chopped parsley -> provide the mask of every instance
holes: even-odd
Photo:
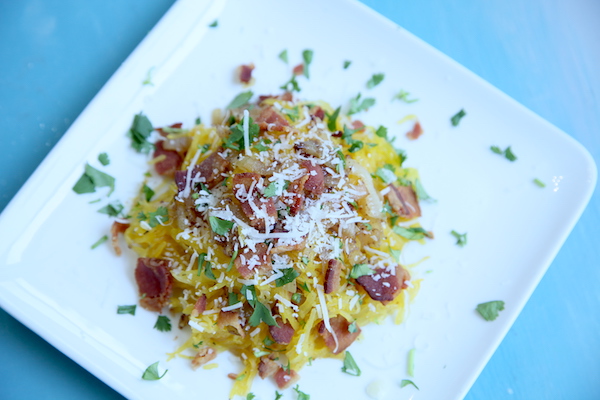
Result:
[[[388,136],[388,132],[387,128],[383,126],[379,126],[375,133],[376,133],[376,135],[383,138],[387,141],[389,142]]]
[[[214,20],[210,25],[209,23],[209,27],[214,28],[218,26],[218,20]]]
[[[392,228],[394,232],[403,237],[410,240],[419,240],[425,237],[431,237],[431,234],[420,227],[405,228],[400,226],[395,226]]]
[[[332,114],[326,114],[327,116],[327,124],[329,131],[333,132],[337,131],[337,119],[339,115],[341,108],[342,107],[338,107]]]
[[[155,193],[150,187],[145,184],[144,184],[142,188],[142,192],[144,195],[145,200],[148,202],[150,202]]]
[[[80,178],[73,187],[72,190],[78,194],[91,193],[95,192],[97,187],[109,187],[109,196],[114,190],[115,178],[90,166],[89,164],[86,164],[84,172]]]
[[[98,155],[98,161],[104,166],[106,166],[110,164],[110,160],[108,154],[105,152]]]
[[[414,386],[418,391],[419,389],[414,382],[408,379],[403,379],[400,384],[400,387],[403,388],[408,385],[410,385]]]
[[[212,216],[210,216],[209,219],[210,224],[211,228],[216,234],[224,236],[228,234],[228,233],[231,229],[233,227],[234,223],[231,221],[224,220],[220,218]]]
[[[542,188],[546,187],[546,184],[540,180],[536,178],[532,181],[539,187]]]
[[[223,143],[223,147],[229,148],[233,150],[240,151],[245,148],[243,122],[239,122],[239,123],[230,127],[231,134],[225,139]],[[259,134],[260,130],[259,125],[254,123],[252,118],[250,116],[249,121],[249,141],[251,144]]]
[[[400,258],[401,250],[397,250],[390,248],[390,253],[394,259],[398,262],[400,262]]]
[[[277,391],[275,391],[275,396],[276,396],[274,400],[280,400],[283,396],[283,394],[282,394]]]
[[[477,305],[476,310],[486,321],[491,321],[495,320],[498,316],[500,311],[504,310],[505,305],[504,301],[496,300],[498,301],[491,301],[483,303]]]
[[[375,271],[371,268],[369,264],[355,264],[352,269],[350,273],[350,277],[354,279],[356,279],[362,276],[369,275],[373,274]]]
[[[491,146],[490,149],[493,152],[500,155],[504,155],[505,158],[512,162],[516,160],[517,158],[512,151],[511,146],[509,146],[504,150],[497,146]]]
[[[347,69],[351,64],[352,62],[348,60],[345,60],[343,64],[343,69]]]
[[[434,199],[430,196],[428,194],[423,187],[423,186],[419,178],[416,178],[414,182],[414,188],[418,199],[424,201],[431,201],[435,202],[435,199]]]
[[[357,325],[356,321],[354,321],[348,326],[348,330],[350,333],[354,333],[357,332]]]
[[[297,399],[298,400],[310,400],[310,395],[307,394],[299,390],[299,385],[297,385],[292,389],[298,394]]]
[[[277,193],[277,191],[278,187],[277,182],[270,182],[268,186],[264,189],[263,193],[264,197],[268,197],[267,198],[275,196]]]
[[[287,49],[285,49],[278,55],[279,59],[280,59],[287,64],[289,62],[288,58],[288,54]]]
[[[460,234],[454,230],[452,230],[451,233],[457,240],[456,245],[463,247],[467,244],[467,233],[461,234]]]
[[[408,104],[418,101],[419,100],[415,98],[411,99],[408,99],[408,97],[410,94],[410,93],[403,90],[399,90],[401,91],[393,97],[393,99],[397,99],[404,102]]]
[[[226,272],[229,272],[232,268],[234,264],[236,258],[237,258],[239,250],[237,249],[236,249],[233,254],[226,270]]]
[[[292,122],[294,122],[299,119],[299,109],[297,105],[296,107],[290,108],[283,108],[281,109],[282,113],[283,113],[289,117]]]
[[[352,129],[351,129],[344,125],[344,129],[342,134],[342,138],[350,147],[348,151],[352,153],[357,151],[363,148],[363,142],[352,138],[352,135],[361,129],[362,128]]]
[[[282,269],[281,272],[283,272],[283,276],[279,278],[276,279],[276,287],[280,287],[285,285],[295,280],[299,275],[299,273],[293,268],[285,268],[287,269]]]
[[[413,348],[408,352],[407,363],[407,372],[409,376],[414,377],[415,361],[415,356],[416,350],[417,349]]]
[[[198,263],[197,276],[200,276],[203,270],[207,278],[214,280],[216,280],[216,278],[212,270],[212,263],[204,259],[207,257],[207,253],[201,253],[198,257]]]
[[[261,322],[265,322],[268,326],[278,326],[276,322],[271,313],[270,309],[260,302],[256,294],[256,290],[254,285],[248,285],[250,286],[243,285],[241,291],[250,306],[254,308],[254,311],[249,320],[250,325],[254,327],[258,326]],[[250,293],[248,296],[248,292]]]
[[[384,74],[382,73],[376,73],[378,74],[373,74],[371,78],[367,81],[366,85],[368,89],[371,89],[378,85],[382,82],[384,78]]]
[[[157,320],[154,326],[154,329],[156,329],[162,332],[166,332],[171,331],[172,328],[170,320],[167,316],[159,315]]]
[[[350,100],[350,106],[347,115],[349,116],[357,113],[366,110],[376,104],[376,100],[373,98],[365,98],[361,100],[361,93],[358,93],[358,95]]]
[[[398,178],[395,173],[394,171],[394,167],[390,164],[386,164],[384,167],[376,169],[375,176],[381,179],[385,184],[389,184],[397,180]]]
[[[131,144],[133,148],[137,151],[141,153],[148,153],[154,149],[154,145],[148,141],[148,138],[154,130],[152,124],[146,116],[141,113],[135,115],[132,125],[129,130],[128,135],[131,139]]]
[[[451,118],[451,122],[452,126],[458,126],[460,122],[460,121],[466,114],[467,113],[463,110],[465,109],[462,109]]]
[[[286,83],[281,86],[280,85],[280,89],[291,92],[300,92],[301,90],[298,83],[296,79],[296,75],[292,73],[292,77]]]
[[[308,265],[310,260],[309,259],[308,257],[304,256],[301,257],[301,261],[304,265]]]
[[[275,343],[268,335],[263,339],[263,343],[267,348]]]
[[[108,204],[97,211],[100,213],[106,214],[111,217],[116,217],[123,211],[124,207],[118,200]]]
[[[299,304],[301,302],[302,298],[302,294],[300,293],[294,293],[291,297],[291,301],[295,303],[295,304]]]
[[[151,228],[153,228],[160,224],[162,225],[169,220],[168,211],[166,207],[162,206],[159,206],[156,211],[150,213],[148,217],[149,217],[149,224]]]
[[[227,110],[238,108],[243,106],[247,104],[252,97],[254,92],[250,91],[246,91],[239,94],[232,100],[226,108]]]
[[[308,80],[309,76],[309,66],[312,62],[313,56],[313,51],[309,49],[302,51],[303,65],[304,65],[303,69],[303,73],[304,75]]]
[[[200,117],[196,117],[195,121],[195,125],[200,125],[201,123],[201,119]]]
[[[246,397],[246,400],[253,400],[257,397],[252,393],[248,393]]]
[[[135,315],[136,309],[136,305],[125,305],[121,306],[118,306],[117,310],[117,314],[126,314]]]
[[[228,297],[228,305],[230,306],[239,303],[238,294],[234,292],[229,292]]]
[[[108,240],[108,237],[109,236],[105,235],[103,236],[91,246],[91,248],[92,250],[99,246],[100,245]]]
[[[343,363],[342,372],[346,373],[353,376],[359,376],[361,375],[361,371],[357,364],[352,356],[349,351],[345,351],[345,354]]]
[[[142,376],[143,381],[144,380],[158,380],[162,378],[166,374],[168,370],[165,370],[163,374],[159,376],[158,370],[158,366],[159,362],[157,361],[148,367],[144,372]]]
[[[153,82],[152,81],[152,73],[154,69],[154,67],[152,67],[147,71],[146,78],[142,81],[142,85],[154,86]]]

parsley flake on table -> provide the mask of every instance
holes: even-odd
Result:
[[[100,213],[106,214],[111,217],[117,217],[123,211],[124,207],[118,200],[108,204],[97,211]]]
[[[237,108],[241,107],[245,105],[249,102],[253,95],[253,91],[247,91],[239,94],[232,100],[226,108],[228,110]]]
[[[299,275],[299,273],[293,268],[285,268],[287,269],[283,269],[280,271],[284,274],[283,275],[282,277],[276,279],[276,286],[279,287],[283,286],[295,280]]]
[[[361,100],[361,93],[358,93],[358,95],[350,100],[350,106],[347,115],[349,116],[368,109],[374,105],[375,105],[376,101],[374,98],[365,98]]]
[[[400,387],[403,388],[406,386],[411,385],[417,389],[418,390],[420,390],[414,382],[408,379],[403,379],[400,384]]]
[[[108,237],[109,236],[105,235],[103,236],[91,246],[91,248],[92,250],[99,246],[100,245],[108,240]]]
[[[408,97],[410,94],[410,93],[403,90],[399,90],[401,91],[393,97],[393,99],[397,99],[404,102],[408,104],[418,101],[419,100],[415,98],[411,99],[408,99]]]
[[[144,380],[158,380],[162,378],[168,371],[169,370],[165,370],[163,374],[159,376],[158,370],[158,366],[159,362],[157,361],[149,366],[144,372],[142,376],[143,381]]]
[[[367,81],[366,85],[368,89],[371,89],[380,84],[383,80],[385,75],[382,73],[376,73],[378,74],[373,74],[371,78]]]
[[[361,375],[361,371],[356,362],[352,356],[349,351],[345,351],[345,354],[343,363],[342,372],[354,376],[359,376]]]
[[[477,304],[476,311],[487,321],[491,321],[495,320],[498,316],[500,311],[504,310],[505,305],[504,301],[496,300],[498,301],[491,301],[483,303]]]
[[[148,153],[152,150],[154,150],[154,145],[148,141],[148,138],[154,130],[152,124],[146,116],[141,113],[135,115],[132,125],[129,130],[128,135],[131,139],[131,145],[137,152],[144,153]]]
[[[310,400],[310,395],[307,394],[299,390],[299,385],[296,385],[293,389],[297,394],[297,400]]]
[[[309,76],[309,66],[312,62],[313,56],[313,51],[309,49],[307,49],[302,52],[303,64],[304,65],[303,72],[304,75],[308,80]]]
[[[231,221],[224,220],[220,218],[212,216],[210,216],[209,219],[210,225],[212,230],[217,234],[222,236],[226,236],[233,226],[235,224]]]
[[[451,233],[457,240],[456,245],[463,247],[467,244],[467,233],[461,234],[460,234],[454,230],[452,230]]]
[[[289,62],[288,58],[288,54],[287,49],[284,49],[278,56],[279,60],[280,59],[287,64]]]
[[[154,326],[154,329],[156,329],[162,332],[166,332],[171,331],[172,328],[170,320],[167,316],[159,315],[157,320]]]
[[[465,115],[466,117],[466,111],[465,113],[464,109],[462,109],[451,118],[451,122],[452,126],[458,126],[461,120]]]
[[[117,314],[126,314],[135,315],[136,309],[136,305],[125,305],[121,306],[118,306],[117,310]]]
[[[110,160],[108,154],[105,152],[98,155],[98,161],[104,166],[106,166],[110,164]]]
[[[86,164],[84,172],[80,178],[73,187],[72,190],[78,194],[91,193],[95,192],[97,187],[109,187],[109,196],[114,190],[115,178],[90,166],[89,164]]]

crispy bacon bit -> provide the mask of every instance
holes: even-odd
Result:
[[[361,333],[361,329],[356,325],[356,332],[350,332],[349,329],[350,323],[342,316],[338,316],[329,319],[329,323],[337,339],[337,349],[336,346],[336,342],[334,336],[326,328],[324,321],[321,321],[318,327],[318,332],[323,338],[327,347],[335,354],[339,354],[348,348]]]
[[[156,158],[161,156],[165,156],[162,160],[155,163],[154,166],[156,171],[159,175],[168,176],[172,176],[180,167],[183,161],[183,159],[180,154],[176,151],[164,149],[164,141],[160,140],[155,143],[155,150],[152,157]]]
[[[238,69],[238,77],[241,83],[248,84],[252,79],[252,73],[255,67],[253,63],[252,63],[248,65],[241,65]]]
[[[215,359],[217,355],[217,351],[209,346],[203,346],[198,352],[192,361],[192,369],[196,369],[201,366],[206,364],[211,361]]]
[[[374,273],[370,275],[365,275],[356,279],[359,284],[364,288],[370,297],[374,300],[383,302],[392,301],[401,291],[407,287],[406,283],[410,278],[409,272],[397,264],[394,275],[390,274],[385,268],[379,268],[375,269]]]
[[[187,314],[181,314],[178,324],[179,329],[183,329],[189,325],[189,315]]]
[[[310,114],[322,120],[324,120],[325,114],[323,109],[319,106],[316,106],[312,108]]]
[[[268,99],[279,99],[285,101],[292,101],[293,99],[293,94],[290,92],[285,91],[282,95],[263,95],[259,96],[258,100],[258,104],[259,104]]]
[[[239,312],[235,311],[220,311],[217,321],[218,328],[233,327],[239,336],[240,335],[242,338],[245,337],[245,332],[242,325]]]
[[[160,312],[164,306],[168,303],[171,295],[173,278],[170,272],[170,264],[168,260],[156,258],[138,258],[135,273],[135,278],[138,285],[139,293],[143,297],[140,301],[141,306],[150,311]]]
[[[289,239],[282,242],[282,239],[276,239],[275,245],[271,249],[270,254],[278,254],[287,252],[292,251],[298,251],[303,250],[306,246],[306,236],[303,236],[300,241],[296,241],[290,242]]]
[[[301,167],[308,171],[308,178],[304,184],[304,190],[306,194],[312,198],[316,198],[322,194],[325,188],[324,181],[324,176],[323,169],[318,165],[313,165],[311,161],[307,160],[302,160],[300,163]]]
[[[230,170],[231,166],[228,160],[223,157],[218,153],[224,149],[219,149],[219,151],[214,152],[199,164],[193,167],[191,177],[193,179],[197,176],[209,189],[213,188],[224,179],[223,175],[226,171]],[[186,170],[175,172],[175,180],[179,191],[185,190],[187,175],[188,171]]]
[[[289,322],[284,323],[282,317],[279,315],[275,315],[274,318],[277,324],[278,325],[269,326],[269,331],[275,342],[282,344],[289,344],[295,332],[295,331]]]
[[[265,198],[260,195],[256,189],[256,185],[262,177],[258,173],[243,173],[235,174],[233,178],[233,189],[236,200],[240,203],[243,212],[249,219],[250,225],[256,229],[264,232],[267,225],[266,218],[271,225],[275,223],[277,212],[273,198]],[[260,215],[257,215],[257,210],[261,210]]]
[[[421,216],[421,212],[417,197],[415,192],[411,186],[398,186],[391,184],[387,186],[390,188],[389,192],[385,195],[395,213],[402,218],[411,219]]]
[[[287,119],[276,111],[274,107],[270,106],[266,106],[260,113],[256,118],[255,123],[259,125],[262,130],[273,131],[285,131],[289,126]]]
[[[357,133],[358,132],[360,132],[364,131],[365,126],[363,122],[359,120],[354,120],[352,123],[352,128],[354,129],[358,129]]]
[[[300,375],[296,371],[291,369],[288,371],[280,367],[278,371],[275,373],[274,378],[277,385],[279,389],[286,389],[290,387],[296,383],[300,379]]]
[[[297,64],[293,69],[293,74],[299,76],[297,75],[302,75],[304,72],[304,64]]]
[[[243,278],[249,278],[256,272],[262,274],[271,270],[272,269],[271,258],[270,254],[268,252],[268,246],[264,243],[257,243],[255,252],[248,248],[244,248],[239,254],[234,262],[235,267]]]
[[[304,188],[305,184],[309,177],[308,175],[304,175],[291,183],[286,191],[292,195],[284,197],[282,200],[285,203],[290,207],[290,214],[293,216],[303,209],[304,205]]]
[[[406,137],[411,140],[415,140],[419,138],[422,134],[423,130],[419,122],[417,121],[414,125],[412,130],[406,133]]]
[[[169,133],[165,132],[162,127],[160,128],[156,128],[156,132],[157,130],[161,136],[166,137],[167,137]],[[181,123],[175,123],[169,126],[168,127],[168,128],[179,129],[181,129],[183,124]]]
[[[227,374],[227,377],[232,380],[236,380],[238,376],[239,375],[234,373],[231,373]]]
[[[118,235],[125,232],[130,225],[129,223],[123,223],[116,221],[114,221],[111,227],[111,240],[112,246],[117,256],[121,256],[122,252],[118,242]]]
[[[201,294],[203,295],[199,296],[194,306],[192,313],[193,317],[201,314],[206,310],[207,298],[205,294]]]
[[[342,262],[337,259],[329,259],[328,265],[325,276],[324,289],[324,293],[329,294],[334,292],[338,290],[340,286],[340,279],[343,266]]]
[[[264,379],[273,375],[277,372],[280,367],[278,363],[274,361],[275,354],[271,354],[267,356],[262,356],[258,365],[258,373],[261,378]]]
[[[312,156],[320,159],[323,155],[323,149],[320,141],[313,139],[309,139],[301,142],[294,143],[294,149],[302,154],[306,156]]]

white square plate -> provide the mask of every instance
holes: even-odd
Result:
[[[152,329],[156,316],[139,308],[135,317],[115,314],[117,305],[137,303],[133,254],[117,258],[106,244],[92,251],[89,246],[110,229],[111,220],[95,211],[110,200],[119,199],[126,204],[138,190],[147,160],[131,150],[126,135],[134,114],[143,111],[157,127],[180,121],[189,127],[199,114],[207,122],[213,109],[225,106],[242,88],[233,81],[235,67],[246,62],[256,64],[254,94],[277,94],[306,49],[314,50],[310,81],[300,76],[301,98],[326,100],[334,106],[345,105],[358,93],[378,99],[375,107],[356,116],[371,125],[385,125],[408,154],[407,166],[418,168],[426,188],[437,202],[424,205],[422,225],[436,234],[425,246],[414,243],[403,254],[405,264],[430,256],[415,268],[415,275],[425,279],[404,325],[385,324],[364,328],[364,339],[352,345],[352,352],[363,372],[359,378],[340,373],[341,361],[321,360],[301,371],[300,388],[314,399],[367,398],[366,387],[376,381],[381,399],[455,399],[463,397],[510,327],[584,209],[596,183],[596,168],[590,156],[578,143],[445,56],[357,2],[344,0],[292,2],[287,1],[179,0],[94,99],[0,216],[0,305],[48,341],[128,398],[227,398],[231,385],[226,375],[237,367],[227,354],[219,355],[217,369],[192,371],[187,360],[166,361],[166,353],[174,351],[186,334],[175,329],[170,335]],[[117,178],[117,190],[108,200],[105,192],[82,196],[71,191],[86,162],[98,167],[97,154],[108,151],[112,163],[103,169]],[[486,322],[474,312],[477,303],[502,299],[507,306],[496,321]],[[426,133],[416,141],[408,141],[404,135],[410,128],[397,122],[409,114],[417,115]],[[411,347],[416,349],[414,381],[420,389],[398,386],[407,375],[406,356]],[[170,371],[156,383],[140,380],[144,368],[156,361]],[[275,387],[270,381],[256,381],[253,390],[259,399],[273,399]],[[518,158],[514,163],[489,151],[491,146],[511,147]],[[409,105],[391,98],[403,88],[420,100]],[[373,73],[385,73],[385,81],[371,90],[364,85]],[[468,244],[461,249],[449,231],[468,232]],[[462,108],[467,114],[456,128],[451,126],[449,118]],[[287,48],[291,64],[282,63],[277,54]],[[141,85],[150,70],[153,85]],[[535,177],[548,185],[543,189],[532,183]],[[341,66],[346,59],[353,62],[347,70]],[[208,28],[212,21],[218,20],[217,28]],[[102,203],[87,204],[100,197]]]

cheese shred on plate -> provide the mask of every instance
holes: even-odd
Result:
[[[403,157],[372,127],[363,125],[320,101],[299,101],[287,92],[278,96],[263,96],[236,109],[214,112],[212,127],[201,124],[185,130],[179,124],[157,129],[162,138],[156,142],[152,165],[162,183],[153,178],[145,182],[133,208],[129,227],[122,223],[114,229],[124,231],[128,246],[138,254],[135,275],[143,308],[160,313],[165,309],[181,316],[179,326],[192,328],[188,341],[172,355],[189,358],[193,368],[209,365],[224,350],[238,356],[244,368],[238,371],[225,371],[232,379],[231,397],[247,395],[256,376],[273,380],[280,390],[292,386],[299,378],[298,371],[314,359],[326,357],[344,358],[344,351],[361,335],[361,327],[391,315],[400,324],[408,304],[418,290],[419,281],[411,280],[408,268],[399,264],[398,255],[407,242],[429,236],[414,220],[422,214],[414,188],[418,181],[417,170],[402,167]],[[426,235],[400,235],[405,232],[418,232]]]

